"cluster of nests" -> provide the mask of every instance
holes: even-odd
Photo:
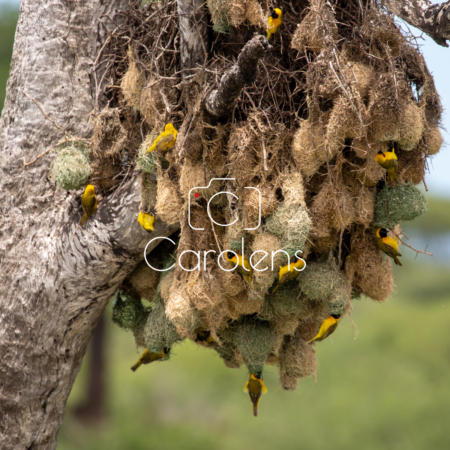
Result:
[[[207,0],[208,17],[214,30],[210,62],[182,81],[178,49],[175,3],[164,1],[145,6],[139,15],[130,13],[124,25],[133,29],[133,39],[112,40],[116,53],[111,85],[121,86],[110,91],[111,105],[95,117],[95,130],[89,151],[79,150],[87,160],[93,184],[107,192],[115,187],[131,169],[138,168],[142,195],[141,210],[154,212],[157,221],[180,225],[175,248],[165,241],[147,258],[152,266],[166,271],[158,272],[142,262],[123,284],[114,307],[114,322],[134,333],[137,345],[159,354],[186,338],[217,352],[229,368],[246,365],[251,373],[262,373],[265,364],[278,365],[282,388],[295,389],[299,378],[316,374],[315,350],[308,342],[316,335],[323,320],[330,314],[346,315],[351,309],[351,302],[362,294],[379,302],[388,298],[393,288],[391,262],[376,246],[375,229],[382,226],[401,234],[400,224],[425,212],[426,200],[415,186],[423,181],[428,157],[439,152],[442,142],[439,126],[441,111],[439,98],[421,53],[374,2],[329,2],[314,0],[308,5],[286,1],[273,5],[282,8],[285,22],[271,39],[272,46],[260,63],[259,74],[254,84],[245,88],[231,117],[213,121],[203,110],[203,99],[220,79],[220,74],[235,62],[240,49],[255,32],[264,34],[269,5],[263,0]],[[217,254],[226,249],[242,252],[247,256],[262,250],[252,260],[262,271],[253,271],[251,287],[236,271],[227,272],[218,267]],[[300,250],[307,265],[297,278],[274,291],[279,269]],[[179,130],[176,146],[163,154],[145,152],[169,121]],[[385,170],[375,162],[375,154],[396,144],[398,160],[396,184],[387,183]],[[236,223],[227,227],[213,225],[206,208],[207,202],[220,191],[232,192],[238,199],[222,194],[211,199],[211,216],[220,224]],[[77,153],[78,143],[73,143],[59,154]],[[208,185],[213,178],[230,178],[234,181],[213,181],[208,189],[192,189]],[[175,259],[187,250],[182,259],[183,269]],[[145,20],[154,13],[154,22]],[[201,253],[199,266],[195,252]],[[191,203],[189,222],[187,202]]]

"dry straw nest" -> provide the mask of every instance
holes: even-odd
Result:
[[[331,7],[329,2],[318,0],[277,3],[284,13],[284,23],[270,41],[272,46],[260,62],[256,81],[243,89],[232,115],[217,122],[205,113],[202,102],[209,89],[216,87],[225,71],[231,68],[244,45],[257,33],[264,34],[269,5],[266,1],[208,0],[205,7],[213,34],[205,67],[198,67],[186,78],[180,60],[176,3],[164,0],[141,6],[137,3],[123,14],[123,23],[111,37],[106,60],[110,78],[109,107],[93,117],[94,133],[90,148],[92,173],[107,193],[112,191],[138,168],[141,179],[139,186],[145,208],[154,208],[159,219],[170,225],[179,224],[177,254],[187,251],[182,260],[187,272],[178,266],[144,287],[139,274],[129,277],[127,295],[135,300],[125,302],[142,320],[121,321],[136,334],[138,343],[158,352],[187,337],[216,351],[229,368],[246,364],[250,371],[262,371],[266,363],[279,365],[281,385],[286,389],[294,389],[299,378],[315,374],[316,363],[311,341],[327,314],[344,314],[351,309],[351,300],[361,293],[377,301],[388,299],[393,286],[391,263],[376,246],[375,231],[379,225],[390,229],[423,213],[427,205],[415,185],[423,181],[428,156],[438,153],[443,140],[439,131],[441,108],[431,75],[420,52],[376,2],[353,0]],[[243,255],[255,262],[262,271],[254,270],[251,285],[237,272],[226,272],[218,266],[218,253],[229,248]],[[146,155],[146,150],[169,121],[179,131],[176,146],[163,154]],[[275,291],[279,268],[297,253],[308,262],[304,273]],[[397,183],[389,183],[384,170],[375,161],[376,152],[395,146],[398,158]],[[141,296],[152,302],[151,311],[138,305]],[[162,260],[168,249],[158,247],[152,254]],[[116,303],[115,316],[125,310],[122,303]],[[206,343],[197,336],[209,333],[213,338]],[[216,226],[207,214],[207,203],[215,222],[229,227]],[[230,269],[228,261],[220,257],[221,268]],[[233,178],[214,182],[207,188],[212,178]]]

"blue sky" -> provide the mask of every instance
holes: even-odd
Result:
[[[446,48],[438,45],[430,38],[423,34],[417,29],[410,27],[411,31],[417,36],[423,36],[423,39],[418,40],[430,71],[434,76],[436,87],[441,97],[444,112],[442,124],[443,129],[442,132],[444,139],[444,147],[439,154],[433,157],[430,162],[430,173],[427,175],[426,180],[430,194],[450,197],[450,154],[449,150],[450,146],[450,83],[448,82],[450,75],[450,48]],[[18,6],[21,1],[15,0],[0,0],[0,7],[6,4]],[[436,0],[432,3],[439,3]]]

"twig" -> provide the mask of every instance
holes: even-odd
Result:
[[[65,139],[53,145],[46,150],[41,154],[36,157],[35,159],[27,163],[27,161],[26,163],[24,158],[23,162],[24,166],[27,166],[32,164],[38,160],[40,158],[46,154],[53,148],[59,145],[69,142],[83,140],[79,138],[74,138],[72,139]]]
[[[24,94],[33,101],[40,110],[45,117],[46,118],[57,128],[62,131],[64,131],[66,130],[61,127],[53,120],[47,115],[43,109],[35,99],[23,89],[21,89]]]

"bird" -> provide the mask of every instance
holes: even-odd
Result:
[[[402,265],[398,257],[402,255],[398,251],[398,244],[396,240],[388,236],[388,230],[384,228],[378,228],[376,232],[376,239],[378,248],[382,251],[389,256],[394,259],[395,264],[399,266],[403,266]]]
[[[216,342],[211,335],[210,331],[206,330],[198,330],[196,335],[195,342],[203,342],[211,344],[216,344]]]
[[[251,401],[253,405],[253,416],[257,417],[258,410],[258,406],[262,393],[266,394],[267,390],[264,383],[262,379],[262,374],[259,372],[253,373],[253,371],[250,375],[249,379],[246,383],[244,388],[244,392],[248,392]]]
[[[382,167],[386,169],[388,174],[388,181],[394,182],[397,181],[396,172],[395,174],[395,169],[398,165],[398,161],[397,156],[394,149],[394,146],[392,146],[391,150],[384,152],[381,150],[377,153],[375,157],[375,161]]]
[[[166,151],[174,146],[177,138],[177,131],[171,123],[165,124],[165,130],[159,135],[151,146],[147,149],[146,153],[152,152],[156,150],[161,151]]]
[[[95,188],[92,184],[87,185],[83,194],[81,198],[81,202],[84,213],[84,215],[81,219],[79,225],[84,226],[88,219],[92,217],[95,212],[97,208],[97,198],[95,194]]]
[[[324,319],[316,336],[311,340],[306,343],[310,343],[314,341],[321,341],[333,333],[336,329],[338,325],[341,315],[339,314],[331,314],[325,319]]]
[[[169,353],[169,349],[164,348],[161,353],[155,353],[151,352],[150,353],[148,349],[145,349],[145,350],[135,365],[132,366],[131,369],[133,372],[137,370],[142,364],[148,364],[155,361],[159,360],[165,357]]]
[[[252,275],[252,268],[249,262],[246,257],[232,252],[228,251],[225,255],[230,264],[233,269],[237,267],[237,271],[245,278],[251,287]]]
[[[270,36],[276,32],[279,26],[283,23],[282,10],[279,8],[272,9],[271,7],[271,13],[268,18],[267,39],[268,41],[270,37]]]
[[[154,231],[154,226],[155,218],[153,214],[148,213],[140,211],[137,220],[142,229],[148,232],[150,232]]]
[[[285,266],[280,266],[279,273],[279,278],[276,287],[273,289],[272,294],[282,285],[296,278],[299,272],[302,271],[305,266],[305,262],[303,259],[295,257],[295,261]]]

